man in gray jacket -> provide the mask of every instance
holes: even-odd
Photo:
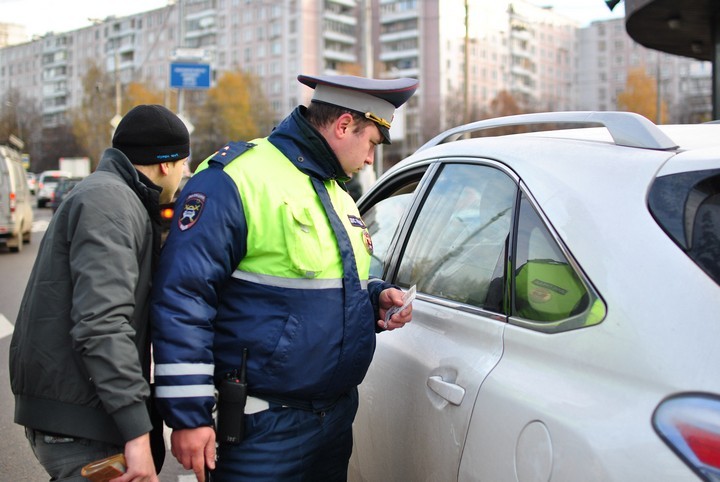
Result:
[[[20,308],[10,348],[10,378],[15,400],[15,422],[24,426],[34,454],[53,480],[81,481],[80,469],[89,462],[122,452],[128,465],[123,481],[158,481],[149,438],[153,426],[149,413],[150,391],[150,359],[148,305],[152,274],[161,245],[159,204],[171,201],[181,179],[185,160],[189,154],[189,134],[183,122],[173,113],[160,105],[140,105],[131,110],[120,122],[113,137],[113,147],[104,151],[96,171],[76,186],[56,211],[42,242]]]

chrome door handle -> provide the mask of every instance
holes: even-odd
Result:
[[[430,376],[428,379],[427,384],[429,388],[453,405],[460,405],[465,395],[465,389],[457,384],[446,382],[439,376]]]

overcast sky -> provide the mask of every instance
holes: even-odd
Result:
[[[112,1],[100,0],[0,0],[0,22],[24,25],[30,35],[41,35],[50,31],[65,32],[90,25],[89,18],[102,19],[112,15],[120,17],[167,6],[168,0],[116,0]],[[542,6],[553,6],[557,12],[576,20],[583,26],[592,21],[618,17],[625,15],[622,2],[611,12],[606,5],[604,0],[526,0],[530,3]]]

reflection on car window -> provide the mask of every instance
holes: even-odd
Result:
[[[720,170],[708,170],[675,174],[658,178],[652,186],[649,197],[649,206],[651,212],[659,224],[699,267],[705,271],[716,283],[720,285]]]
[[[587,290],[578,275],[568,261],[529,202],[524,197],[521,203],[518,230],[516,258],[516,269],[514,274],[515,290],[515,307],[512,314],[529,320],[545,322],[562,320],[583,312],[588,308],[590,298]]]
[[[387,198],[372,207],[363,215],[363,219],[371,236],[373,247],[370,270],[370,277],[382,277],[383,269],[389,247],[400,221],[412,198],[412,191],[408,193],[403,192]]]
[[[720,194],[714,194],[709,196],[704,196],[697,208],[694,214],[694,226],[692,232],[692,247],[690,253],[691,257],[720,285]]]
[[[490,166],[452,164],[444,167],[433,186],[420,212],[402,257],[397,282],[402,286],[416,285],[420,292],[500,312],[502,304],[504,253],[511,222],[516,189],[514,181],[501,171]]]

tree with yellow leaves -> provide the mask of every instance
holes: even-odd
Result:
[[[190,109],[195,129],[191,138],[193,154],[193,164],[197,164],[229,141],[239,141],[248,140],[269,134],[272,127],[272,112],[257,78],[244,72],[235,71],[223,73],[214,86],[208,90],[205,102],[191,105]]]
[[[627,75],[626,86],[625,91],[618,93],[617,104],[619,109],[622,110],[636,113],[644,116],[650,120],[659,124],[667,122],[668,118],[667,106],[666,102],[662,99],[660,111],[661,115],[658,119],[658,97],[657,82],[655,78],[647,74],[643,67],[638,67],[630,70]]]
[[[146,104],[163,104],[163,96],[162,92],[155,91],[149,88],[144,84],[136,82],[132,82],[126,86],[122,101],[123,105],[123,112],[127,112],[137,105]]]

